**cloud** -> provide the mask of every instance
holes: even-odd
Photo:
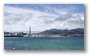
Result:
[[[76,14],[78,15],[72,17],[72,19],[68,20],[67,23],[69,26],[70,24],[70,27],[74,28],[72,27],[76,28],[74,27],[83,28],[84,28],[84,21],[85,20],[81,19],[85,17],[80,15],[80,14]]]
[[[67,14],[61,15],[54,20],[57,21],[64,21],[70,18],[71,18],[72,15],[73,14],[68,12]]]
[[[7,29],[5,30],[10,30],[12,27],[12,31],[16,30],[17,31],[21,30],[17,28],[21,28],[22,30],[24,29],[28,30],[26,28],[30,26],[33,27],[33,30],[37,30],[43,26],[47,26],[42,22],[45,22],[46,18],[49,18],[50,17],[52,18],[57,15],[48,14],[50,13],[45,13],[43,12],[30,9],[14,8],[16,7],[5,6],[4,11],[4,13],[8,13],[9,14],[4,16],[4,21],[5,25],[4,26],[6,27],[3,27]],[[50,20],[50,19],[46,19],[49,20]],[[44,28],[40,29],[41,30]],[[51,19],[51,20],[52,20],[53,19]],[[37,27],[39,28],[36,28]]]
[[[59,29],[63,29],[67,27],[67,28],[72,29],[70,28],[84,27],[84,14],[83,13],[79,13],[75,12],[75,10],[71,8],[62,8],[64,9],[60,8],[58,9],[53,7],[47,6],[43,9],[47,9],[44,11],[36,10],[31,8],[27,8],[29,9],[25,8],[14,7],[8,6],[4,6],[4,30],[7,31],[28,31],[28,27],[31,26],[32,27],[32,31],[42,31],[48,29],[56,28]]]

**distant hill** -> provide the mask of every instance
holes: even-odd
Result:
[[[82,28],[77,28],[75,29],[68,30],[66,29],[54,29],[46,30],[42,32],[36,34],[84,34],[84,29]]]

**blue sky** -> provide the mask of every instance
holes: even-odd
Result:
[[[73,6],[77,8],[76,12],[83,13],[84,11],[84,4],[5,4],[5,6],[10,6],[15,7],[24,8],[28,9],[31,8],[35,10],[37,10],[44,11],[45,9],[43,8],[48,6],[49,7],[53,7],[58,9],[62,9],[67,8],[72,6],[73,8]]]
[[[27,28],[30,26],[33,28],[32,31],[41,31],[54,28],[58,29],[62,29],[69,28],[67,29],[80,28],[84,28],[84,4],[4,4],[4,30],[7,31],[23,31],[23,30],[27,31]]]

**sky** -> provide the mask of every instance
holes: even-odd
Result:
[[[80,28],[84,28],[84,4],[4,4],[4,31],[12,31],[10,32],[15,31],[28,31],[29,26],[31,26],[32,31],[38,31],[38,32],[50,29],[64,29],[68,28],[69,29]]]

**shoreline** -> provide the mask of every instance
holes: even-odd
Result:
[[[76,36],[61,36],[55,37],[49,36],[37,37],[32,37],[34,36],[28,37],[29,36],[25,37],[18,36],[18,37],[13,36],[15,37],[12,36],[8,37],[10,36],[6,37],[3,38],[59,38],[68,37],[66,38],[71,37],[75,37],[76,39]],[[83,36],[77,36],[80,37],[85,37]]]

